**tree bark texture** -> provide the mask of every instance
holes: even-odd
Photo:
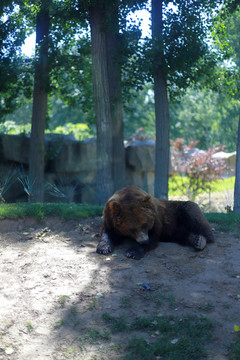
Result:
[[[153,49],[154,54],[153,67],[154,90],[155,104],[156,138],[155,153],[156,157],[155,164],[155,187],[154,192],[156,197],[168,199],[168,188],[169,166],[169,108],[167,88],[166,74],[164,70],[164,54],[162,36],[163,27],[162,0],[152,0],[152,27]]]
[[[89,12],[91,31],[92,68],[93,91],[94,99],[95,112],[97,132],[97,181],[98,199],[100,205],[104,204],[112,194],[114,189],[113,182],[113,173],[112,169],[113,163],[113,155],[112,138],[113,134],[112,129],[111,113],[110,94],[108,76],[107,49],[107,43],[106,34],[103,27],[104,14],[104,10],[102,6],[97,4],[89,8]]]
[[[236,213],[240,213],[240,114],[239,114],[238,133],[237,141],[236,158],[236,167],[235,178],[234,197],[234,212]]]
[[[30,173],[29,188],[30,192],[29,196],[33,202],[43,202],[44,198],[44,170],[45,166],[44,162],[45,158],[45,129],[47,109],[48,83],[49,70],[48,63],[48,40],[50,24],[49,10],[48,6],[50,1],[46,0],[42,0],[41,7],[36,20],[36,59],[34,83],[33,99],[32,122],[30,146]]]
[[[112,128],[112,140],[113,162],[113,172],[114,192],[125,185],[125,158],[124,139],[123,116],[123,109],[121,91],[121,75],[120,52],[119,30],[118,15],[118,2],[108,4],[107,11],[107,19],[106,30],[107,38],[108,68],[109,90],[111,108]]]

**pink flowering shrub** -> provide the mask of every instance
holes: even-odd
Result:
[[[222,145],[214,147],[204,151],[197,148],[196,147],[199,141],[192,141],[188,144],[185,144],[185,138],[178,138],[171,142],[171,176],[176,179],[176,186],[191,199],[194,200],[199,193],[204,192],[210,193],[212,188],[212,183],[213,181],[222,177],[228,168],[225,162],[221,159],[214,158],[212,155],[224,149]],[[181,180],[180,178],[176,175],[181,175]]]

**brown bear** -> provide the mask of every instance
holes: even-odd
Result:
[[[191,246],[198,250],[204,249],[207,242],[214,242],[214,237],[210,226],[197,204],[191,201],[170,201],[153,197],[138,187],[128,186],[116,192],[107,202],[104,208],[104,219],[101,231],[101,237],[97,247],[97,252],[101,254],[107,254],[113,252],[113,244],[125,238],[134,240],[133,244],[126,252],[127,257],[138,259],[142,258],[146,252],[157,247],[159,241],[169,241]]]

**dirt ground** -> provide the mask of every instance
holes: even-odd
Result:
[[[160,243],[157,249],[147,254],[144,259],[138,261],[126,258],[125,254],[126,244],[116,248],[112,256],[104,256],[96,253],[101,218],[75,221],[65,221],[59,218],[50,218],[41,223],[32,218],[13,220],[0,220],[0,359],[22,360],[69,359],[107,359],[120,359],[123,354],[121,344],[127,341],[128,333],[113,334],[110,339],[93,341],[86,329],[96,329],[107,330],[101,315],[106,312],[115,316],[126,314],[129,318],[156,313],[179,315],[188,314],[204,314],[216,323],[213,339],[207,347],[208,360],[228,360],[228,345],[236,336],[234,325],[240,325],[240,241],[235,232],[222,233],[215,230],[216,243],[210,245],[202,252],[196,252],[190,248],[168,243]],[[145,282],[152,287],[152,291],[144,289],[137,284]],[[154,301],[155,294],[161,295],[161,302]]]

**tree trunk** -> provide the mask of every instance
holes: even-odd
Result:
[[[152,33],[154,52],[153,76],[154,80],[155,113],[156,123],[156,133],[155,156],[156,157],[155,164],[155,197],[168,199],[168,186],[169,164],[169,110],[166,75],[164,71],[164,56],[162,36],[163,25],[162,2],[161,0],[152,0]]]
[[[121,91],[121,66],[120,62],[119,35],[118,10],[118,2],[114,3],[109,3],[107,10],[107,25],[106,29],[107,35],[108,69],[109,88],[111,109],[112,127],[112,140],[113,162],[113,171],[114,191],[120,189],[125,183],[125,156],[123,122],[123,109]]]
[[[107,43],[106,34],[104,30],[104,8],[99,3],[95,3],[95,5],[89,8],[89,12],[91,31],[92,68],[93,90],[94,99],[97,134],[97,187],[99,204],[104,204],[112,194],[114,189],[113,182],[113,157],[112,134],[111,108],[108,75],[107,50]]]
[[[234,212],[236,213],[240,213],[240,114],[239,114],[238,133],[237,143],[236,156],[236,164],[235,179],[234,198]]]
[[[44,198],[44,169],[45,147],[45,128],[47,108],[48,82],[49,71],[48,64],[48,40],[50,23],[49,10],[48,6],[50,2],[47,0],[42,0],[41,4],[41,8],[37,16],[36,23],[36,61],[34,83],[33,101],[32,120],[32,124],[30,146],[30,164],[29,198],[35,202],[43,202]]]

